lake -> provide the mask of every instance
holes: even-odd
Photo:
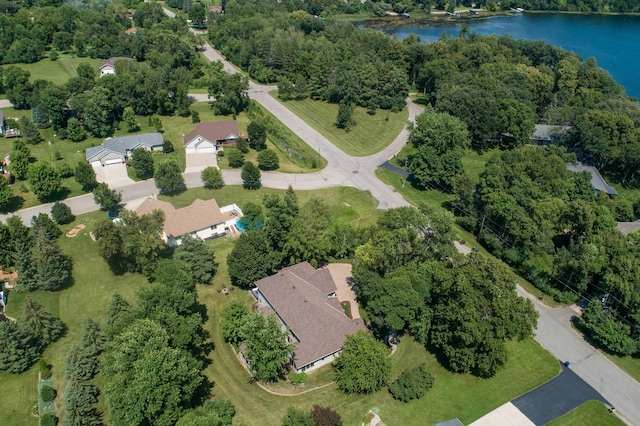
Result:
[[[617,82],[624,86],[628,95],[640,98],[640,16],[567,14],[541,13],[530,14],[526,13],[517,15],[492,17],[485,19],[458,21],[453,20],[449,23],[435,23],[427,27],[389,29],[384,31],[401,39],[413,33],[418,34],[423,42],[437,41],[443,32],[450,36],[458,36],[463,25],[467,25],[469,32],[485,35],[499,35],[508,34],[516,39],[541,40],[574,52],[585,59],[591,56],[595,58],[599,66],[607,70]]]

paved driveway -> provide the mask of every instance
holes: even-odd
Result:
[[[126,164],[122,163],[114,164],[102,166],[94,166],[94,170],[96,174],[97,181],[99,182],[108,184],[111,189],[118,188],[134,184],[135,182],[127,176],[127,171]]]
[[[340,302],[349,302],[350,306],[351,317],[354,319],[361,318],[358,310],[358,306],[355,293],[350,283],[352,275],[352,264],[332,263],[327,266],[336,285],[336,296]]]
[[[212,166],[217,167],[217,157],[215,153],[187,153],[186,156],[186,168],[185,173],[191,173],[200,172],[207,167]]]

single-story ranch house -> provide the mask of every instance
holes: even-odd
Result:
[[[202,123],[198,123],[195,130],[188,134],[184,138],[184,145],[186,153],[214,153],[221,147],[235,145],[237,139],[245,136],[238,131],[237,121],[232,121],[212,122]]]
[[[532,143],[540,145],[548,145],[554,143],[571,129],[571,126],[550,125],[542,124],[535,124],[535,131],[531,137]]]
[[[86,159],[92,166],[96,166],[114,164],[125,162],[125,160],[131,157],[133,150],[142,147],[151,152],[158,151],[163,151],[164,141],[160,133],[145,133],[141,134],[131,135],[106,139],[101,146],[86,148]]]
[[[309,371],[332,362],[341,350],[346,335],[355,333],[360,329],[366,329],[362,319],[351,319],[346,316],[336,296],[336,285],[328,268],[315,269],[307,261],[283,269],[274,275],[255,282],[256,288],[251,291],[261,311],[265,314],[275,313],[279,321],[289,334],[288,339],[295,347],[291,360],[291,366],[296,372]]]
[[[167,202],[148,197],[135,211],[140,216],[151,213],[155,210],[162,210],[165,215],[163,239],[168,245],[173,247],[181,245],[183,236],[188,235],[205,240],[225,235],[227,230],[231,230],[243,215],[241,209],[235,204],[230,205],[219,208],[215,199],[205,201],[197,199],[189,206],[177,209]]]

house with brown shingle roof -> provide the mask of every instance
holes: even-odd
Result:
[[[366,329],[362,319],[350,319],[344,312],[336,296],[336,284],[327,268],[316,269],[306,261],[280,270],[274,275],[255,282],[256,288],[251,291],[261,310],[274,313],[283,327],[289,332],[288,339],[295,347],[291,360],[291,366],[296,372],[309,371],[332,362],[341,350],[347,334],[352,334],[361,329]]]
[[[228,205],[220,208],[215,199],[205,201],[197,199],[189,206],[177,209],[170,203],[152,198],[147,198],[135,211],[140,217],[156,210],[164,211],[165,217],[163,228],[163,239],[168,245],[173,247],[181,245],[183,236],[188,235],[205,240],[226,235],[227,230],[235,230],[236,223],[243,215],[241,209],[235,204]]]
[[[235,145],[237,139],[246,136],[239,132],[236,120],[228,121],[200,123],[197,124],[196,129],[185,136],[183,143],[187,154],[192,153],[214,153],[221,147]]]

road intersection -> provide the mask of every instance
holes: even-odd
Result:
[[[313,148],[318,150],[327,161],[327,167],[315,173],[307,174],[289,174],[274,172],[263,172],[261,178],[262,185],[271,188],[286,189],[289,185],[298,190],[310,190],[341,186],[349,186],[368,192],[378,200],[380,210],[411,205],[391,187],[379,180],[375,174],[376,169],[400,150],[407,143],[408,131],[404,128],[393,142],[381,152],[365,157],[355,157],[347,155],[267,93],[276,87],[260,85],[251,82],[249,92],[251,98],[260,104]],[[570,361],[570,368],[604,397],[632,424],[640,425],[640,384],[586,342],[571,326],[571,318],[579,314],[574,307],[548,308],[518,286],[518,294],[532,300],[540,315],[535,339],[561,361]],[[152,179],[117,188],[122,194],[124,203],[135,203],[144,198],[159,194]],[[64,200],[76,215],[98,210],[91,193]],[[24,223],[29,224],[32,216],[50,212],[51,204],[45,204],[11,213],[21,216]],[[226,71],[232,73],[239,71],[221,57],[210,45],[205,43],[202,52],[209,60],[221,60]],[[241,185],[240,170],[223,170],[223,175],[226,185]],[[187,188],[203,186],[199,172],[183,174]],[[409,120],[412,121],[421,112],[421,108],[408,98]],[[206,95],[192,95],[197,101],[207,101]],[[0,220],[5,221],[9,215],[0,215]]]

